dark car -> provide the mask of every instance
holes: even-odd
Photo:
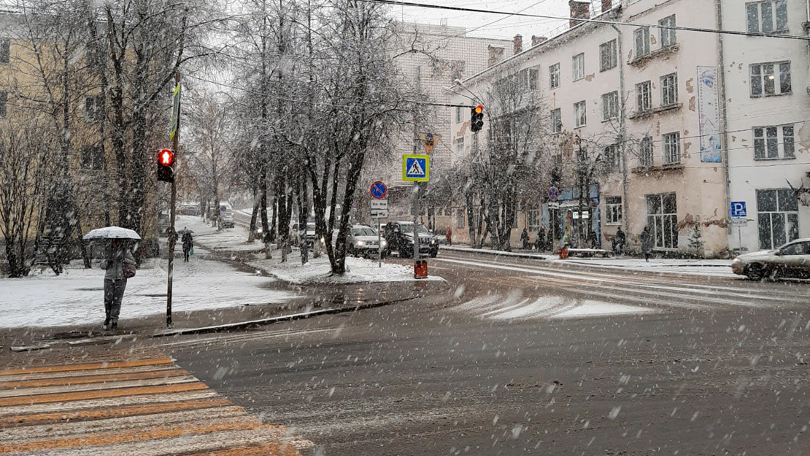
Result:
[[[387,243],[387,254],[396,250],[401,258],[412,258],[414,254],[413,250],[414,246],[414,223],[409,221],[399,221],[395,222],[390,222],[385,225],[384,236]],[[439,245],[435,237],[422,225],[418,224],[416,229],[419,236],[419,251],[420,257],[437,257]]]

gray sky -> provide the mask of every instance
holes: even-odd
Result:
[[[568,21],[521,17],[509,17],[501,15],[409,7],[393,6],[392,13],[398,20],[439,25],[442,19],[447,19],[447,26],[459,26],[468,28],[468,36],[474,36],[510,39],[517,34],[523,35],[525,43],[529,42],[532,35],[540,35],[550,36],[554,30],[561,31]],[[568,0],[437,0],[407,0],[416,3],[477,9],[563,16],[568,17]]]

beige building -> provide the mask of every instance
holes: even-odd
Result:
[[[570,233],[572,244],[589,247],[593,244],[608,248],[619,226],[627,233],[629,249],[639,249],[639,234],[649,225],[657,252],[670,255],[725,256],[730,249],[770,248],[798,236],[810,236],[810,211],[789,186],[809,188],[810,156],[807,150],[810,128],[806,128],[808,51],[807,42],[790,35],[807,36],[802,24],[808,21],[806,0],[769,0],[753,2],[690,0],[604,0],[594,15],[589,9],[591,2],[570,1],[572,18],[592,21],[571,20],[571,28],[463,81],[474,92],[485,92],[496,80],[527,69],[532,80],[526,88],[536,92],[537,108],[546,111],[547,148],[545,160],[563,174],[556,184],[559,199],[521,200],[513,242],[525,225],[531,232],[541,223],[559,233]],[[468,225],[459,206],[442,223],[453,223],[455,241],[464,241]],[[451,141],[467,144],[475,142],[465,120],[453,119]],[[731,224],[744,225],[731,211],[731,202],[747,203],[747,225],[732,229]],[[486,138],[487,124],[478,137]],[[464,99],[454,95],[453,103]]]

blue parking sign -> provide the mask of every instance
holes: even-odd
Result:
[[[731,209],[731,217],[736,218],[747,217],[746,203],[743,201],[734,201],[730,203]]]

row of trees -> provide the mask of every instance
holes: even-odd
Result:
[[[83,226],[115,223],[142,232],[154,201],[149,200],[154,191],[152,150],[165,144],[167,89],[174,75],[184,62],[213,54],[206,42],[213,24],[209,17],[219,17],[206,2],[182,2],[151,0],[127,0],[100,3],[86,0],[20,1],[0,18],[7,29],[9,64],[3,82],[6,97],[5,118],[0,120],[2,180],[0,184],[0,233],[4,238],[10,276],[27,275],[35,258],[31,248],[44,254],[57,274],[69,259],[71,245],[80,245],[87,267],[90,259],[81,238]]]

